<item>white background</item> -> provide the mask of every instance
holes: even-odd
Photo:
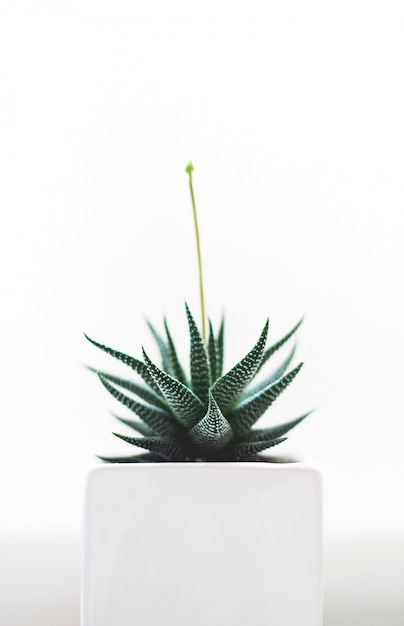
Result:
[[[107,366],[108,362],[85,342],[82,333],[139,357],[141,343],[153,351],[144,317],[159,325],[165,313],[184,356],[187,350],[184,299],[199,314],[196,259],[185,165],[192,158],[202,240],[208,313],[217,324],[224,309],[227,322],[227,366],[249,351],[269,315],[273,341],[305,314],[297,349],[306,366],[266,420],[289,419],[314,406],[318,410],[283,443],[283,451],[317,459],[325,472],[326,626],[349,624],[353,614],[369,626],[395,626],[404,609],[398,594],[403,572],[403,318],[403,236],[404,166],[403,15],[400,2],[198,2],[50,2],[1,3],[0,76],[1,103],[0,194],[2,435],[0,439],[2,544],[9,562],[3,565],[4,615],[10,625],[28,623],[17,605],[23,595],[34,625],[69,614],[66,624],[77,623],[78,544],[84,475],[94,453],[132,452],[109,433],[117,427],[108,411],[117,408],[82,363]],[[51,583],[54,601],[45,600]]]

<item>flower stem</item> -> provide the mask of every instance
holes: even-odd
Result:
[[[189,162],[185,169],[189,177],[189,185],[193,210],[194,222],[196,241],[198,262],[199,278],[200,303],[201,311],[202,338],[206,344],[206,334],[205,311],[204,294],[203,283],[202,266],[201,251],[199,231],[196,207],[192,179],[192,175],[194,168],[192,162]]]

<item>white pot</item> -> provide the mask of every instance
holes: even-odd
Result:
[[[321,474],[315,465],[303,462],[260,463],[204,463],[104,464],[91,469],[87,482],[83,555],[82,626],[322,626],[322,587],[321,564],[322,529]]]

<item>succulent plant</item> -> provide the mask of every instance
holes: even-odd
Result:
[[[208,338],[206,330],[204,296],[199,232],[192,179],[193,165],[189,162],[186,169],[188,175],[194,219],[198,259],[201,312],[201,333],[187,305],[186,310],[190,340],[190,374],[189,379],[178,358],[177,351],[166,321],[164,337],[149,323],[161,357],[161,367],[157,366],[143,349],[143,361],[113,349],[86,337],[94,345],[130,367],[139,377],[134,381],[92,369],[112,396],[135,414],[140,419],[134,420],[118,417],[120,421],[134,430],[141,437],[132,437],[115,433],[118,438],[148,452],[127,457],[98,457],[111,462],[186,461],[206,460],[217,461],[255,459],[259,453],[284,441],[284,435],[305,418],[307,413],[291,421],[267,428],[255,429],[254,425],[295,377],[303,363],[287,372],[295,352],[295,345],[275,370],[254,385],[254,379],[268,360],[295,334],[301,323],[301,319],[291,331],[271,346],[267,348],[268,322],[266,322],[257,342],[248,354],[223,375],[224,347],[224,318],[216,335],[209,319]]]
[[[148,453],[126,457],[99,457],[105,461],[116,462],[178,461],[212,460],[219,461],[231,460],[240,461],[250,459],[285,440],[284,435],[306,417],[308,413],[286,423],[262,429],[252,428],[259,419],[299,372],[302,363],[287,372],[295,352],[295,345],[279,365],[258,383],[254,384],[254,379],[263,366],[297,331],[301,321],[284,337],[266,349],[268,321],[264,327],[257,342],[248,354],[223,375],[224,319],[216,335],[209,321],[209,336],[207,347],[187,305],[186,310],[190,339],[190,381],[181,365],[168,325],[165,320],[165,337],[161,336],[150,323],[150,328],[159,348],[162,364],[159,368],[143,350],[143,361],[110,348],[87,337],[91,343],[130,367],[141,380],[137,382],[95,370],[104,386],[114,398],[136,414],[139,420],[132,420],[121,417],[117,418],[142,436],[132,437],[114,433],[119,438],[139,448],[146,449]]]

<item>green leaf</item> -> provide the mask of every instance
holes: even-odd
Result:
[[[176,461],[183,460],[187,457],[187,451],[174,439],[168,439],[156,437],[138,438],[129,437],[115,433],[112,433],[117,437],[130,444],[150,451],[168,460]]]
[[[120,387],[129,391],[143,400],[150,404],[164,409],[168,408],[167,404],[164,399],[150,388],[134,382],[90,367],[86,368],[98,375],[101,375],[105,379]]]
[[[254,429],[250,431],[246,438],[249,442],[261,441],[265,441],[280,438],[292,429],[312,413],[312,411],[310,411],[305,414],[294,420],[282,424],[267,428],[263,429]]]
[[[274,344],[267,349],[264,353],[261,364],[257,370],[256,375],[260,371],[263,366],[273,354],[283,346],[296,332],[302,323],[304,318],[300,318],[302,319],[293,327],[294,328]]]
[[[140,434],[147,437],[150,436],[155,436],[156,434],[151,428],[142,422],[132,420],[124,418],[114,415],[117,420],[131,428]]]
[[[113,463],[147,463],[164,462],[164,459],[160,456],[155,454],[149,453],[144,453],[131,456],[119,457],[115,456],[111,457],[97,455],[97,458],[103,461]]]
[[[150,321],[146,320],[148,326],[158,347],[160,353],[162,364],[162,369],[168,373],[172,374],[168,347],[166,343]]]
[[[170,365],[170,369],[169,373],[175,378],[185,385],[187,384],[187,381],[185,373],[178,358],[176,349],[170,332],[167,323],[166,318],[164,321],[165,330],[167,338],[167,347],[168,357]]]
[[[294,345],[292,349],[288,355],[285,359],[274,372],[258,384],[251,388],[247,389],[245,393],[242,398],[244,400],[251,397],[277,381],[281,378],[288,368],[295,354],[296,350],[296,345]]]
[[[303,364],[301,363],[277,382],[271,385],[255,395],[242,402],[228,417],[228,419],[237,437],[242,437],[247,434],[253,425],[265,412],[269,407],[292,381],[300,370]]]
[[[224,317],[223,315],[216,340],[218,355],[217,362],[217,366],[216,377],[217,379],[221,377],[223,372],[224,354]]]
[[[183,425],[187,428],[192,428],[203,416],[205,412],[205,407],[198,397],[188,388],[179,381],[157,367],[150,359],[143,349],[144,359],[151,377],[152,376],[166,400],[175,418]]]
[[[217,339],[215,336],[211,320],[208,320],[209,326],[208,350],[209,362],[210,360],[211,380],[213,384],[221,377],[223,368],[223,339],[224,321],[223,317]]]
[[[252,442],[246,442],[234,445],[226,453],[228,458],[237,461],[245,460],[258,454],[263,451],[281,443],[287,439],[285,438],[281,438],[275,440]]]
[[[121,392],[104,379],[102,375],[99,375],[100,380],[104,386],[114,398],[132,411],[136,413],[140,419],[146,423],[157,435],[164,436],[170,436],[176,434],[177,429],[172,417],[169,413],[159,408],[144,404],[130,398]]]
[[[210,393],[208,410],[205,416],[189,431],[188,435],[191,440],[199,450],[208,455],[216,452],[224,448],[233,438],[233,433],[229,423],[223,415],[219,407]]]
[[[192,389],[196,396],[206,405],[208,401],[208,395],[210,384],[210,380],[209,361],[207,351],[201,335],[187,304],[185,305],[188,322],[191,343],[190,356],[191,381]]]
[[[218,369],[218,347],[216,339],[214,335],[211,319],[208,319],[209,332],[208,343],[208,353],[210,365],[211,377],[212,382],[216,381],[218,377],[217,373]]]
[[[268,332],[268,320],[265,325],[258,341],[252,350],[235,366],[227,373],[216,381],[212,388],[213,396],[223,412],[229,410],[250,381],[260,364],[264,350]]]
[[[85,334],[84,335],[88,341],[106,353],[112,356],[123,363],[128,366],[141,376],[142,379],[151,387],[160,394],[160,391],[158,387],[155,383],[148,370],[144,363],[137,359],[97,342],[93,340]]]

